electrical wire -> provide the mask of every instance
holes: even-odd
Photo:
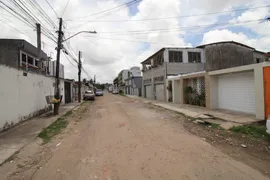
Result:
[[[55,14],[57,18],[59,17],[57,13],[51,5],[49,1],[47,0],[45,0],[49,6]]]
[[[6,22],[0,19],[1,22],[6,25],[19,32],[27,36],[30,36],[26,34],[20,30],[10,25]]]
[[[91,78],[91,77],[88,73],[83,67],[82,65],[82,69],[81,67],[82,71],[86,74],[84,75],[87,75],[90,80]]]
[[[17,0],[12,0],[11,2],[15,7],[17,9],[15,9],[10,6],[9,6],[1,1],[0,2],[3,4],[13,12],[12,14],[9,10],[8,12],[9,12],[20,20],[22,20],[30,25],[30,27],[34,27],[35,29],[35,25],[33,25],[33,21],[35,23],[39,22],[42,26],[42,33],[48,38],[56,42],[56,38],[45,25],[42,24],[40,19],[37,17],[35,15],[29,8],[26,4],[27,3],[20,1],[22,0],[15,1]],[[17,15],[21,16],[20,17],[19,19]]]
[[[4,7],[0,5],[0,8],[4,9],[6,11],[11,14],[11,15],[15,17],[19,20],[23,22],[27,25],[32,28],[35,28],[35,25],[31,24],[33,23],[31,22],[26,18],[19,13],[14,10],[15,9],[5,3],[1,1],[0,2],[1,3],[7,8],[4,8]]]
[[[81,22],[99,22],[110,22],[108,23],[115,22],[133,22],[150,21],[162,20],[171,19],[188,18],[192,17],[203,16],[213,15],[218,14],[222,14],[226,13],[242,11],[258,9],[269,7],[270,7],[270,5],[264,5],[266,6],[262,6],[247,8],[239,9],[223,11],[219,12],[203,13],[199,14],[187,15],[172,17],[167,17],[153,18],[139,19],[135,20],[137,19],[131,20],[133,19],[127,20],[99,20],[101,21],[93,20],[82,20],[78,22]],[[71,19],[70,21],[72,21]]]
[[[92,16],[100,14],[105,13],[116,10],[117,8],[119,11],[119,7],[121,9],[123,6],[125,9],[126,5],[131,5],[129,4],[133,5],[133,3],[136,3],[141,1],[143,0],[133,0],[125,3],[124,3],[112,8],[109,8],[109,9],[98,12],[88,15],[80,17],[74,19],[72,20],[76,20]],[[71,19],[69,20],[65,20],[67,21],[71,21]]]
[[[102,39],[114,40],[119,41],[133,42],[136,43],[146,43],[151,44],[162,45],[167,44],[165,45],[179,46],[179,44],[161,43],[155,42],[143,41],[143,40],[141,41],[137,40],[123,39],[112,38],[106,37],[89,36],[87,37],[94,37]]]
[[[36,11],[38,15],[38,12],[42,18],[49,24],[51,24],[55,29],[56,25],[53,21],[45,12],[39,5],[35,0],[27,0],[31,3],[30,4],[35,11]]]
[[[68,1],[64,9],[62,16],[63,17],[66,10],[70,1],[71,0],[68,0]]]
[[[265,21],[267,19],[265,18],[261,19],[259,19],[246,21],[230,23],[231,22],[226,22],[220,23],[210,24],[195,26],[188,26],[180,28],[173,28],[165,29],[167,28],[157,29],[153,29],[139,30],[129,31],[125,31],[119,32],[121,31],[115,32],[100,32],[97,34],[101,34],[118,35],[126,35],[143,34],[158,33],[167,32],[180,31],[193,29],[206,28],[208,27],[209,28],[221,26],[226,25],[234,25],[245,24],[255,22]]]
[[[65,52],[63,53],[71,65],[77,68],[77,66],[73,64],[66,53]]]

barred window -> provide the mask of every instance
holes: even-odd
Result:
[[[188,62],[191,63],[201,63],[201,53],[199,52],[188,52]]]
[[[169,51],[169,62],[183,62],[183,58],[182,51]]]

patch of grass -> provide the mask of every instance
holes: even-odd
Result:
[[[85,101],[87,100],[83,101],[82,105],[83,104],[91,104],[93,102],[91,101]]]
[[[119,92],[119,95],[124,96],[126,96],[123,92]]]
[[[212,123],[210,123],[212,127],[212,128],[219,129],[223,129],[221,126],[220,128],[220,124]]]
[[[68,112],[63,115],[63,116],[59,118],[53,123],[46,128],[41,132],[40,131],[39,137],[43,139],[44,143],[48,143],[51,139],[54,136],[58,134],[62,131],[62,129],[66,128],[68,124],[68,121],[65,119],[72,114],[72,111],[68,111]]]
[[[262,139],[266,139],[270,140],[270,133],[269,135],[266,131],[266,128],[264,126],[248,125],[243,125],[245,126],[232,127],[230,130],[233,132],[245,134],[251,137]]]

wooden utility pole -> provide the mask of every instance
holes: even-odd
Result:
[[[42,63],[41,48],[41,25],[38,23],[36,23],[37,37],[37,54],[39,62],[38,66],[36,63],[36,67],[37,65],[40,69],[40,71],[42,67]]]
[[[81,102],[81,64],[82,66],[81,61],[81,51],[79,51],[79,56],[78,71],[78,102]]]
[[[59,77],[60,61],[60,52],[62,48],[62,40],[63,36],[62,27],[62,18],[60,18],[59,21],[59,30],[57,31],[58,35],[57,49],[56,66],[56,73],[55,80],[56,78],[55,94],[55,98],[58,100],[60,100],[60,82]],[[54,106],[54,114],[57,115],[59,111],[59,109],[60,103],[55,103]]]

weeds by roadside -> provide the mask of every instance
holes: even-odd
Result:
[[[249,136],[249,137],[261,139],[270,140],[270,133],[269,135],[266,131],[266,128],[264,126],[252,125],[246,125],[242,126],[234,127],[230,129],[232,132],[241,133]]]
[[[54,136],[58,134],[66,127],[67,127],[68,121],[67,122],[67,117],[71,115],[72,113],[72,111],[69,111],[61,117],[57,119],[57,120],[42,131],[39,135],[39,137],[43,139],[44,143],[48,143],[51,139]]]

